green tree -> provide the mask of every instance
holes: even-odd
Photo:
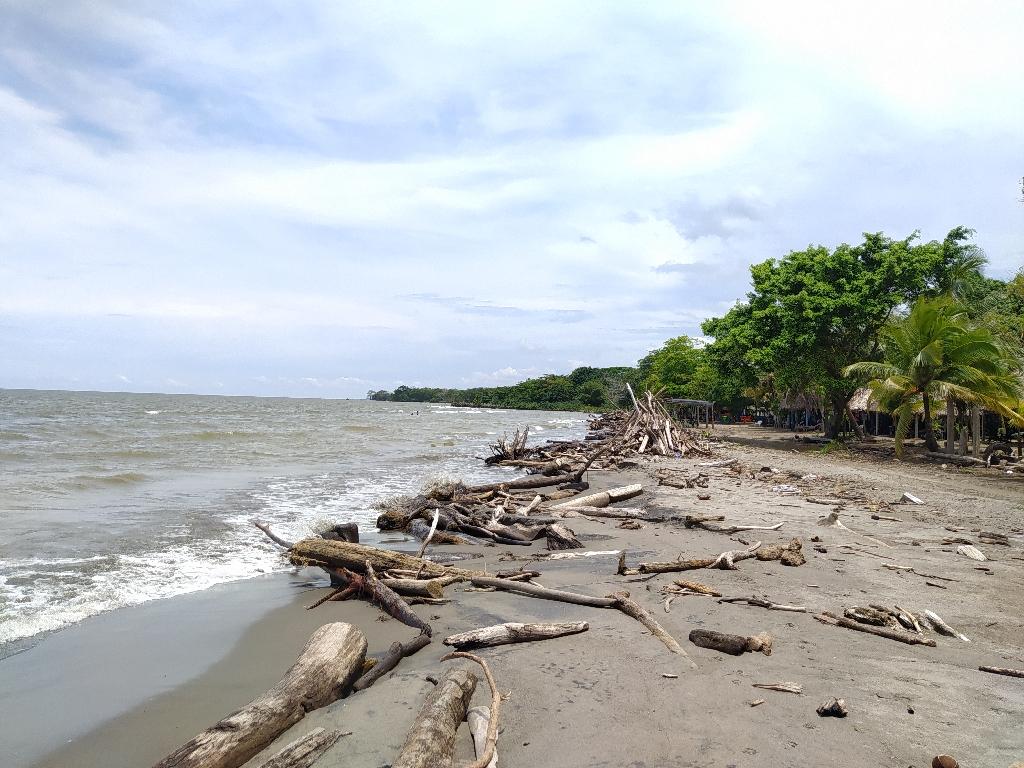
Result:
[[[938,290],[951,272],[950,262],[963,255],[951,246],[935,242],[916,244],[917,232],[901,240],[893,240],[880,233],[867,233],[859,246],[841,245],[833,250],[817,245],[751,266],[753,288],[746,302],[732,309],[725,317],[706,322],[703,330],[716,338],[707,352],[720,369],[723,363],[746,368],[740,377],[751,387],[770,373],[777,391],[812,391],[822,395],[831,410],[825,433],[837,436],[856,384],[842,373],[845,367],[855,362],[878,358],[878,333],[896,309],[926,292]]]
[[[929,450],[935,451],[939,448],[932,425],[932,407],[935,401],[951,398],[963,402],[974,403],[1017,420],[1013,409],[1024,395],[1019,360],[1010,355],[998,337],[989,330],[972,324],[965,309],[948,298],[928,299],[921,298],[914,304],[909,314],[889,322],[882,330],[880,339],[885,361],[861,361],[845,367],[844,374],[854,379],[870,378],[869,385],[878,403],[897,416],[896,439],[896,456],[903,454],[903,444],[915,414],[922,411],[924,418],[924,439]]]
[[[578,397],[581,403],[594,407],[601,407],[606,404],[608,397],[605,388],[600,381],[592,379],[584,383],[579,389]]]

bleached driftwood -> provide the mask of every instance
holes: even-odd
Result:
[[[766,599],[754,597],[724,597],[718,600],[719,603],[743,603],[752,606],[765,608],[770,610],[774,610],[792,612],[807,612],[806,607],[781,604],[775,603]]]
[[[937,614],[930,610],[925,610],[923,613],[939,633],[948,636],[955,637],[965,642],[970,642],[968,637],[953,628],[947,623]]]
[[[353,685],[353,690],[360,691],[372,686],[375,682],[397,666],[401,659],[412,654],[425,647],[431,642],[430,636],[425,633],[421,633],[413,639],[405,643],[396,641],[389,648],[386,654],[368,671],[363,674]]]
[[[466,768],[487,768],[495,757],[499,722],[499,715],[502,699],[495,680],[488,664],[483,658],[477,655],[461,651],[454,651],[442,657],[440,661],[446,661],[456,658],[465,658],[473,661],[481,667],[489,686],[491,697],[484,749],[482,754],[477,750],[477,760]]]
[[[490,721],[490,707],[478,706],[469,710],[467,714],[467,721],[474,743],[474,747],[478,760],[484,756],[488,741],[487,733]],[[492,751],[490,760],[485,768],[497,768],[497,753],[496,749]]]
[[[556,590],[525,582],[481,576],[483,577],[473,577],[470,581],[474,586],[489,587],[551,600],[589,606],[606,608],[615,606],[616,600],[611,597],[598,597],[560,590]]]
[[[625,591],[619,591],[610,596],[615,600],[614,606],[627,615],[635,619],[652,632],[671,652],[683,656],[691,667],[696,670],[697,666],[679,644],[660,624],[650,613],[636,602],[630,598],[629,593]]]
[[[319,727],[312,730],[304,736],[290,743],[263,764],[260,768],[309,768],[329,749],[334,745],[341,736],[340,732],[336,730],[327,730]]]
[[[584,496],[579,496],[552,506],[551,509],[565,509],[583,506],[602,508],[607,507],[613,503],[630,499],[642,494],[643,488],[641,484],[630,485],[611,489],[597,493]]]
[[[154,768],[238,768],[312,710],[325,706],[339,698],[350,686],[362,668],[368,642],[363,633],[353,625],[339,622],[325,625],[314,631],[297,660],[278,684],[240,709],[199,734],[158,763]]]
[[[464,719],[477,683],[477,676],[467,669],[457,668],[448,671],[427,697],[409,732],[398,756],[391,768],[449,768],[452,763],[456,736],[459,726]]]
[[[531,623],[509,622],[450,635],[444,639],[443,643],[460,649],[465,648],[485,647],[515,643],[549,639],[583,632],[589,629],[588,622],[544,623]]]
[[[989,666],[979,666],[979,670],[990,673],[1019,678],[1024,678],[1024,670]]]

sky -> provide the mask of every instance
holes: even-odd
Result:
[[[402,383],[458,387],[505,384],[582,365],[629,365],[673,335],[699,335],[702,319],[722,314],[749,289],[748,265],[814,244],[857,242],[864,231],[939,240],[957,224],[974,228],[993,276],[1007,278],[1023,265],[1024,90],[1019,82],[1021,3],[903,3],[320,2],[5,0],[0,5],[0,387],[351,397]]]

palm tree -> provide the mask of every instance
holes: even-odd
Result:
[[[976,404],[1015,420],[1021,419],[1013,410],[1024,396],[1024,381],[1020,376],[1021,364],[990,330],[971,324],[964,308],[948,298],[918,299],[907,316],[890,321],[880,335],[885,362],[866,361],[856,363],[844,369],[844,375],[867,378],[873,396],[879,404],[897,416],[896,439],[896,455],[902,456],[902,447],[916,413],[923,412],[925,441],[929,450],[938,451],[938,445],[932,425],[932,405],[937,400],[958,401]]]

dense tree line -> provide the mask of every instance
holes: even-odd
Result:
[[[941,400],[958,412],[975,403],[1014,421],[1021,413],[1024,330],[1024,270],[1008,282],[984,276],[985,255],[971,242],[973,231],[958,226],[941,241],[921,242],[917,232],[898,240],[879,233],[866,233],[862,243],[835,247],[814,246],[751,266],[751,291],[725,314],[702,323],[705,339],[672,338],[637,362],[635,367],[579,368],[567,375],[549,375],[504,387],[449,389],[407,387],[368,393],[372,399],[452,403],[497,407],[587,410],[629,403],[625,383],[677,397],[710,400],[735,412],[750,404],[776,411],[785,399],[808,394],[821,402],[827,435],[837,435],[849,415],[848,402],[859,386],[870,385],[877,400],[906,426],[911,415],[924,412],[930,421],[932,401]]]

